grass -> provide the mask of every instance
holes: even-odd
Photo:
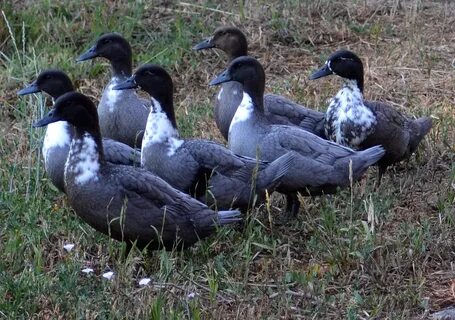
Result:
[[[0,318],[174,319],[239,318],[295,318],[394,319],[425,318],[432,312],[455,303],[451,288],[455,282],[454,261],[455,194],[454,129],[455,78],[454,67],[455,5],[449,2],[395,1],[277,1],[272,3],[256,1],[227,4],[215,1],[157,3],[88,1],[84,2],[38,0],[34,2],[10,1],[2,5],[0,24],[0,214]],[[47,180],[43,169],[40,151],[42,132],[31,128],[31,123],[41,116],[50,102],[41,96],[18,98],[14,93],[44,68],[59,67],[70,74],[79,90],[97,99],[109,77],[106,61],[78,64],[73,61],[101,32],[118,31],[132,43],[136,65],[151,61],[165,66],[174,78],[178,122],[184,136],[203,137],[222,141],[213,121],[211,103],[215,91],[206,85],[225,65],[225,56],[218,52],[196,53],[189,48],[220,24],[234,24],[244,29],[250,40],[250,53],[260,58],[267,71],[267,91],[283,94],[322,111],[340,83],[334,78],[313,82],[306,79],[332,51],[342,47],[352,49],[361,56],[366,66],[366,98],[390,102],[401,111],[417,116],[432,115],[435,123],[433,129],[409,163],[400,164],[387,174],[380,189],[374,193],[375,168],[353,188],[325,198],[302,198],[302,209],[297,219],[284,225],[277,223],[284,200],[273,196],[270,211],[261,207],[250,212],[251,220],[243,227],[224,230],[184,252],[157,251],[149,255],[134,251],[124,259],[124,246],[94,231],[77,217],[66,204],[65,198]],[[140,287],[138,282],[143,276],[152,278],[150,286]],[[116,273],[112,281],[104,279],[101,274],[111,270]],[[62,249],[67,242],[76,244],[71,253]],[[80,271],[85,267],[93,267],[94,273],[87,275]]]

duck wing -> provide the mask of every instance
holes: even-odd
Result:
[[[224,175],[235,175],[248,173],[248,179],[251,178],[251,170],[258,165],[260,169],[266,166],[267,162],[248,157],[237,155],[227,148],[215,142],[206,140],[191,140],[186,143],[185,147],[189,150],[194,160],[198,162],[203,167],[207,169],[213,170]],[[247,168],[246,173],[243,169]]]
[[[408,148],[410,140],[410,130],[408,129],[410,122],[408,119],[395,109],[384,103],[373,101],[368,101],[364,104],[373,111],[376,117],[377,123],[375,129],[365,140],[361,145],[362,149],[375,145],[382,145],[386,150],[386,155],[382,160],[382,165],[386,166],[403,159],[408,152]]]
[[[119,186],[126,199],[127,211],[126,216],[131,216],[127,226],[144,231],[143,237],[138,238],[145,238],[150,237],[150,228],[154,228],[159,233],[166,248],[174,244],[178,235],[185,243],[191,244],[213,232],[216,225],[223,223],[215,212],[209,209],[207,206],[186,194],[173,188],[162,179],[145,170],[128,166],[116,166],[120,173],[116,174]],[[231,218],[233,223],[235,220],[235,212],[233,212]]]
[[[263,139],[261,150],[269,153],[276,157],[285,152],[292,151],[296,152],[299,156],[295,162],[290,174],[300,175],[303,181],[312,186],[320,186],[325,184],[340,185],[346,185],[349,181],[349,176],[350,168],[352,168],[352,175],[355,180],[370,166],[378,161],[384,154],[384,150],[380,145],[363,151],[358,152],[351,149],[327,140],[320,138],[313,134],[297,127],[289,126],[272,126],[270,133]],[[267,146],[272,146],[268,152],[267,151]]]
[[[307,158],[321,163],[322,164],[334,164],[337,159],[354,155],[355,151],[349,148],[321,138],[309,132],[296,127],[280,125],[281,126],[272,126],[272,130],[267,136],[267,140],[269,139],[276,140],[272,143],[279,146],[282,149],[281,154],[284,150],[289,151],[293,151]]]
[[[381,102],[375,101],[364,101],[364,105],[374,112],[377,117],[379,116],[382,120],[387,121],[389,125],[399,128],[405,128],[409,120],[405,116],[389,105]]]
[[[375,113],[377,120],[377,125],[374,132],[368,137],[362,145],[362,147],[366,147],[379,144],[383,145],[387,152],[383,160],[384,165],[388,165],[404,159],[408,157],[414,152],[418,145],[431,128],[432,124],[431,118],[425,117],[414,120],[408,118],[394,108],[387,104],[375,101],[366,101],[363,103]]]
[[[105,159],[109,162],[113,164],[131,165],[140,166],[141,155],[140,150],[131,147],[121,142],[111,139],[107,138],[103,138],[103,147]]]
[[[325,137],[324,128],[325,113],[310,109],[296,103],[282,96],[271,94],[264,95],[264,107],[266,111],[266,115],[273,123],[292,124],[300,127],[307,131],[308,131],[321,137]]]

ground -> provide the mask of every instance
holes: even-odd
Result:
[[[74,1],[7,1],[2,3],[0,22],[0,254],[0,318],[68,319],[180,318],[361,319],[425,319],[436,311],[455,304],[454,238],[455,212],[455,2],[409,0],[321,1],[239,1],[236,5],[221,1],[178,2]],[[166,67],[175,81],[177,121],[184,137],[203,137],[223,141],[213,121],[212,100],[217,90],[206,85],[226,66],[225,55],[217,51],[198,53],[190,48],[220,25],[235,25],[244,30],[250,40],[250,54],[259,58],[267,73],[267,91],[281,94],[316,109],[325,110],[328,101],[340,85],[339,79],[331,77],[311,82],[307,78],[335,49],[348,48],[360,55],[366,68],[365,98],[388,102],[407,115],[433,117],[434,127],[409,162],[400,164],[388,172],[380,188],[374,191],[376,169],[370,169],[363,180],[333,196],[302,199],[302,210],[294,221],[282,224],[283,199],[274,195],[268,206],[250,212],[245,226],[226,228],[187,251],[143,253],[134,250],[124,259],[124,246],[94,231],[71,211],[62,195],[48,181],[44,172],[40,148],[44,131],[31,129],[31,123],[42,115],[51,101],[39,95],[19,99],[15,92],[34,79],[39,71],[51,67],[61,68],[71,76],[79,90],[97,100],[109,78],[108,64],[101,60],[78,64],[74,61],[102,32],[115,31],[122,33],[132,44],[136,66],[146,62],[158,63]],[[153,280],[146,286],[139,286],[138,281],[146,276]],[[115,273],[110,281],[101,274],[111,270]],[[87,266],[95,271],[88,275],[80,271]],[[69,253],[63,248],[65,244],[76,244]]]

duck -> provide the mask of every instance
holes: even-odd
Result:
[[[218,85],[231,81],[237,81],[243,85],[243,98],[232,120],[229,130],[228,146],[235,153],[246,156],[258,156],[260,160],[272,161],[290,151],[296,152],[298,156],[293,163],[292,169],[282,179],[277,191],[286,195],[287,201],[287,213],[294,217],[298,212],[300,204],[297,196],[298,192],[304,195],[316,195],[334,193],[338,187],[344,187],[349,186],[351,182],[360,178],[367,169],[381,159],[385,151],[380,145],[361,151],[357,151],[324,139],[310,132],[296,126],[274,124],[265,116],[263,99],[265,84],[265,73],[263,67],[255,58],[248,56],[243,56],[235,59],[231,62],[227,69],[210,82],[210,85]]]
[[[325,123],[324,127],[327,138],[338,143],[356,150],[364,150],[373,146],[382,145],[386,152],[378,163],[378,185],[382,176],[386,171],[388,166],[409,158],[416,150],[418,146],[425,136],[431,129],[433,120],[429,117],[414,119],[407,117],[389,105],[378,101],[365,101],[363,97],[364,91],[364,71],[361,59],[354,53],[348,50],[338,50],[329,57],[322,67],[310,76],[310,80],[318,79],[332,74],[337,75],[343,79],[343,86],[331,100],[325,115]]]
[[[70,149],[70,145],[74,133],[74,129],[72,125],[65,121],[58,121],[60,122],[51,123],[47,126],[45,136],[43,143],[42,152],[44,160],[45,170],[52,183],[59,191],[64,192],[64,167]],[[75,91],[72,82],[66,73],[58,69],[47,69],[40,73],[35,81],[17,92],[18,96],[22,96],[34,93],[44,92],[50,95],[54,101],[65,93]],[[104,153],[106,161],[116,164],[135,165],[140,165],[140,150],[136,150],[125,144],[108,138],[103,138]]]
[[[128,41],[118,33],[108,33],[99,37],[93,46],[76,59],[80,62],[100,57],[108,59],[111,65],[111,80],[105,88],[98,106],[98,110],[100,122],[101,133],[103,137],[107,137],[121,142],[133,147],[141,147],[141,144],[148,114],[150,110],[150,105],[148,101],[138,96],[134,90],[128,90],[120,91],[112,90],[112,87],[130,77],[132,73],[132,52],[131,47]]]
[[[172,187],[163,180],[145,169],[131,166],[112,164],[106,161],[104,155],[97,111],[93,102],[85,95],[72,91],[64,94],[56,100],[53,108],[41,119],[34,123],[33,127],[42,127],[60,121],[66,121],[75,127],[68,158],[65,167],[65,188],[70,205],[77,215],[96,230],[110,236],[114,239],[129,244],[135,243],[140,250],[146,248],[153,250],[164,248],[170,250],[189,247],[199,240],[215,232],[218,227],[241,221],[240,212],[236,210],[216,212],[190,196]]]
[[[298,104],[282,96],[273,94],[266,94],[264,97],[264,115],[271,123],[278,124],[293,125],[298,126],[325,139],[324,128],[324,113],[306,107]],[[247,38],[241,30],[235,27],[228,26],[224,26],[215,30],[212,36],[197,44],[193,49],[198,51],[212,48],[216,48],[225,52],[228,57],[228,63],[239,57],[248,55],[248,47]],[[228,82],[222,84],[220,90],[215,99],[214,111],[215,121],[219,130],[227,141],[228,137],[230,124],[243,98],[243,89],[241,84],[237,82]]]
[[[112,89],[117,90],[140,88],[148,93],[151,97],[151,108],[142,144],[141,165],[157,175],[179,190],[193,195],[199,200],[221,209],[238,208],[244,211],[250,209],[254,201],[258,204],[264,202],[266,190],[271,193],[283,176],[290,168],[293,158],[292,154],[285,154],[270,163],[258,162],[256,158],[239,156],[235,154],[224,146],[213,141],[200,139],[182,139],[179,134],[173,104],[173,80],[167,71],[159,65],[145,64],[136,70],[132,76],[123,83],[117,85]]]

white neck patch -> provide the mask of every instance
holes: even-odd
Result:
[[[97,150],[97,146],[94,138],[90,134],[86,133],[79,139],[73,139],[67,161],[65,165],[65,177],[68,171],[76,174],[75,183],[79,185],[83,185],[91,181],[97,181],[100,167],[99,158],[99,154]]]
[[[249,119],[254,110],[254,106],[252,100],[252,99],[244,90],[242,100],[236,111],[230,125],[229,131],[230,131],[234,124],[245,121]]]
[[[168,144],[168,151],[167,155],[171,157],[182,144],[183,144],[184,140],[179,139],[179,134],[177,129],[173,125],[162,108],[160,104],[157,100],[152,97],[152,102],[142,143],[142,149],[152,144],[163,143]],[[144,151],[140,154],[143,155]],[[142,164],[143,162],[142,158],[141,160]]]
[[[69,146],[71,142],[71,138],[70,134],[71,130],[69,122],[63,121],[59,121],[52,123],[48,124],[43,144],[42,151],[45,163],[49,162],[48,161],[48,154],[50,150],[55,147],[62,147]]]
[[[221,97],[223,92],[223,88],[222,86],[217,96],[217,100],[221,100]]]
[[[121,93],[121,90],[113,90],[112,88],[119,83],[119,79],[115,77],[110,81],[110,82],[107,88],[106,93],[106,104],[107,102],[109,112],[113,112],[116,108],[116,103],[118,100]]]

